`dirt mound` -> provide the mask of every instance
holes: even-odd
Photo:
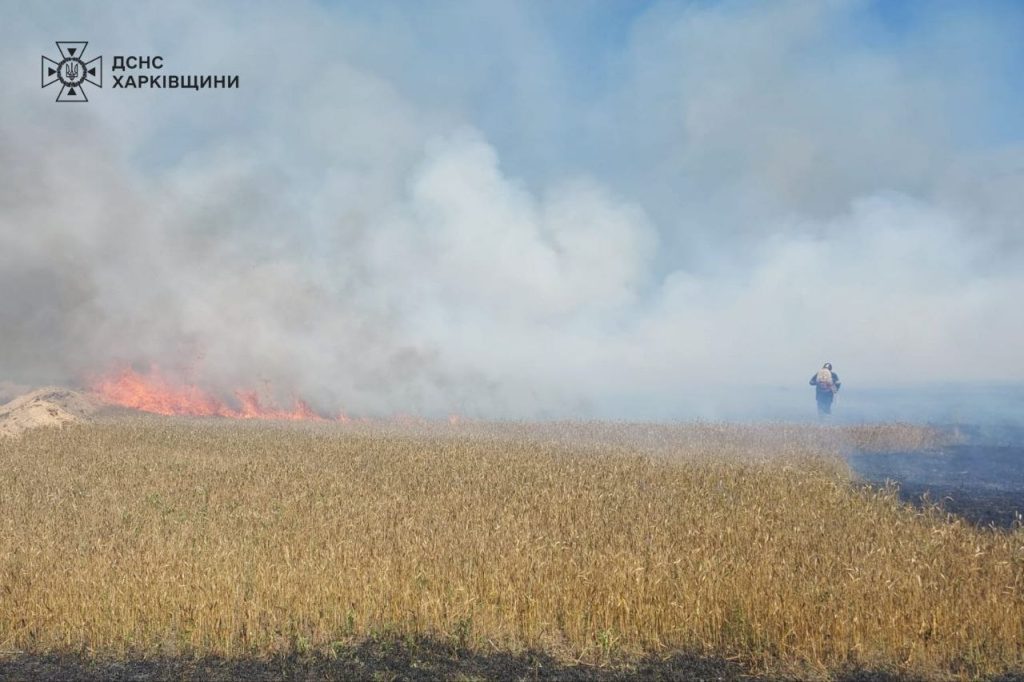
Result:
[[[67,388],[48,387],[38,389],[22,395],[0,406],[0,436],[17,436],[26,430],[43,426],[58,426],[71,422],[79,422],[87,419],[96,412],[99,407],[95,401],[84,394]]]

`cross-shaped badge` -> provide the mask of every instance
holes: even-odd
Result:
[[[62,58],[59,63],[45,56],[42,57],[42,87],[44,88],[58,81],[62,84],[56,102],[84,102],[89,101],[84,92],[84,83],[90,83],[102,88],[102,57],[96,57],[86,62],[82,58],[88,42],[56,41]]]

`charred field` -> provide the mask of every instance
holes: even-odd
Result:
[[[897,487],[867,485],[842,454],[876,457],[954,447],[945,432],[902,424],[820,427],[793,425],[427,422],[296,423],[100,413],[87,421],[31,430],[0,442],[0,675],[20,679],[459,678],[621,679],[638,675],[677,679],[934,679],[1013,678],[1024,662],[1024,529],[984,525],[937,507],[908,504]]]
[[[878,486],[893,484],[898,486],[900,499],[920,507],[935,506],[978,525],[1010,528],[1020,523],[1024,514],[1024,447],[1018,444],[982,442],[956,444],[926,452],[852,453],[846,459],[861,478]]]

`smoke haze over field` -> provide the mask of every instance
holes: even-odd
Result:
[[[1018,4],[833,1],[626,3],[113,3],[24,3],[2,0],[0,49],[0,381],[78,384],[118,366],[151,364],[217,391],[268,385],[281,396],[300,394],[318,409],[501,417],[714,415],[755,409],[741,386],[793,387],[805,408],[810,372],[829,359],[850,388],[1024,382],[1024,267],[1024,9]],[[54,53],[54,40],[89,40],[89,55],[104,55],[104,89],[91,91],[89,104],[57,104],[38,84],[39,55]],[[112,55],[163,55],[165,74],[238,73],[241,89],[203,92],[110,89]]]

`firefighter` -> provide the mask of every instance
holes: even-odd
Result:
[[[811,377],[809,384],[816,388],[816,398],[819,417],[830,415],[833,401],[841,385],[838,374],[832,371],[832,364],[827,362],[823,366],[816,374]]]

